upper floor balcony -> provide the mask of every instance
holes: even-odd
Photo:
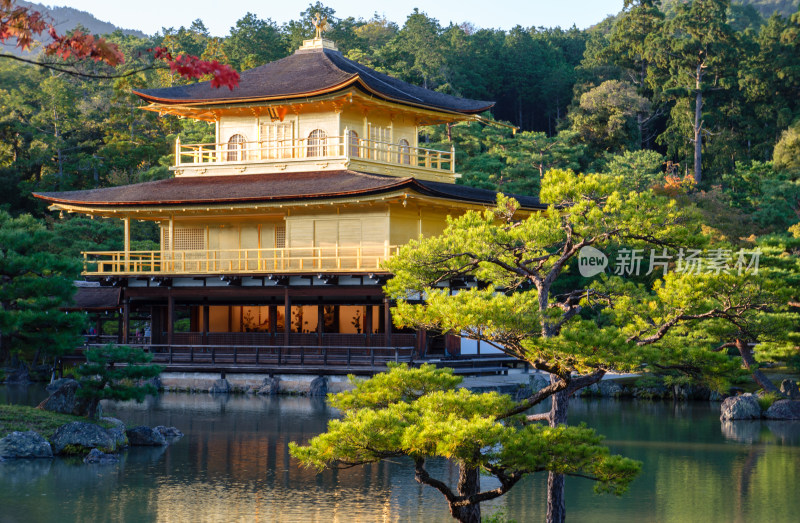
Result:
[[[454,182],[459,176],[455,171],[455,148],[445,151],[411,146],[405,138],[396,143],[361,138],[354,132],[346,130],[342,136],[327,136],[323,131],[313,132],[307,137],[256,141],[247,141],[240,135],[233,135],[227,143],[184,144],[177,140],[175,146],[175,175],[183,176],[249,174],[273,172],[294,172],[347,169],[365,172],[398,176],[408,176],[435,181]]]
[[[276,273],[297,274],[319,271],[337,273],[383,272],[382,263],[398,252],[399,247],[392,245],[341,245],[337,243],[322,247],[308,247],[261,249],[206,249],[150,251],[102,251],[84,252],[84,276],[169,276],[192,275],[238,275]]]

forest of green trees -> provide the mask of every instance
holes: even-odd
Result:
[[[474,123],[427,130],[422,138],[433,147],[455,143],[462,183],[535,195],[543,172],[553,167],[627,175],[633,188],[670,184],[691,174],[699,181],[688,196],[755,233],[782,231],[798,221],[800,152],[800,14],[761,16],[767,7],[787,10],[787,6],[768,2],[731,6],[727,0],[708,0],[690,3],[628,0],[623,11],[586,30],[518,26],[510,30],[479,29],[468,23],[446,26],[414,9],[401,27],[376,15],[371,19],[337,18],[333,10],[317,3],[283,26],[249,13],[242,17],[224,38],[212,37],[199,18],[186,27],[165,29],[149,39],[115,33],[108,38],[119,45],[129,59],[115,71],[90,62],[79,65],[85,73],[125,75],[149,64],[146,50],[158,46],[224,62],[241,71],[291,54],[313,31],[311,16],[318,11],[328,15],[331,27],[327,35],[350,58],[407,81],[452,94],[497,102],[489,117],[518,126],[519,131]],[[159,87],[186,81],[157,67],[115,79],[81,78],[0,58],[0,183],[4,188],[0,206],[15,215],[26,211],[43,217],[43,206],[29,198],[32,191],[67,190],[131,183],[169,176],[173,137],[194,143],[213,136],[213,128],[206,124],[155,115],[136,109],[144,103],[129,93],[132,88]]]
[[[312,16],[326,14],[331,27],[326,34],[347,57],[409,82],[454,95],[498,102],[486,117],[518,127],[465,123],[426,129],[420,138],[433,148],[456,148],[460,183],[518,194],[537,194],[543,174],[552,168],[623,176],[628,190],[653,189],[677,197],[682,204],[698,207],[719,236],[733,242],[778,234],[791,241],[790,229],[800,238],[800,109],[800,12],[793,1],[757,1],[731,4],[728,0],[663,1],[626,0],[622,11],[585,30],[518,26],[510,30],[482,29],[469,23],[445,26],[415,8],[401,26],[377,15],[367,19],[338,18],[334,10],[316,2],[285,25],[248,13],[222,38],[211,36],[201,20],[144,39],[117,31],[107,37],[125,53],[127,61],[115,69],[88,60],[71,64],[84,75],[72,75],[22,63],[0,54],[0,222],[52,235],[48,250],[71,257],[86,249],[121,249],[122,235],[119,224],[76,217],[60,220],[30,195],[37,191],[72,190],[134,183],[168,177],[175,137],[190,143],[213,141],[214,129],[207,124],[138,110],[144,103],[130,93],[133,88],[163,87],[187,82],[164,67],[153,66],[151,49],[162,45],[174,55],[186,53],[247,69],[287,56],[313,35]],[[158,239],[145,224],[135,224],[134,238],[144,242]],[[42,55],[39,60],[56,64],[58,59]]]

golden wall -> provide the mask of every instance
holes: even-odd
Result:
[[[236,260],[240,269],[258,270],[258,260],[285,257],[291,257],[297,264],[297,258],[322,258],[326,267],[377,269],[381,260],[393,253],[392,249],[420,236],[432,236],[440,234],[445,227],[448,214],[460,214],[460,210],[449,210],[418,205],[383,204],[374,206],[339,208],[332,206],[309,208],[302,207],[288,210],[285,215],[265,215],[261,217],[225,217],[197,219],[183,219],[175,216],[171,229],[168,221],[161,222],[161,250],[163,259],[204,260],[208,258],[220,263],[225,268]],[[271,250],[286,248],[284,252]]]

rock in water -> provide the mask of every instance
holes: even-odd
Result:
[[[29,373],[27,368],[21,367],[10,372],[6,373],[5,382],[8,384],[26,384],[31,382]]]
[[[41,435],[33,431],[23,432],[14,431],[0,440],[0,458],[6,459],[21,458],[52,458],[53,454],[51,446]]]
[[[259,395],[275,395],[279,394],[280,390],[280,378],[276,376],[274,377],[265,378],[260,386],[256,392]]]
[[[800,420],[800,401],[794,400],[778,400],[773,403],[766,412],[765,417],[769,419],[784,420]]]
[[[184,436],[184,435],[180,430],[175,427],[157,426],[153,429],[160,434],[167,440],[180,438]]]
[[[117,451],[117,441],[104,428],[94,424],[85,422],[72,422],[58,428],[52,439],[54,454],[83,454],[95,448],[107,453]]]
[[[780,388],[780,392],[790,399],[795,400],[800,400],[800,389],[795,381],[790,379],[784,379],[781,383]]]
[[[319,376],[313,380],[310,385],[308,395],[313,397],[320,396],[326,396],[328,391],[327,378],[323,376]]]
[[[721,420],[734,420],[757,419],[762,418],[761,409],[758,403],[756,396],[748,393],[737,396],[730,397],[724,400],[721,406]]]
[[[163,446],[168,444],[164,436],[152,428],[145,426],[138,426],[126,431],[130,446]]]
[[[102,452],[97,449],[92,449],[89,453],[84,459],[84,463],[91,464],[111,464],[119,462],[119,458],[112,454],[106,454]]]
[[[232,388],[230,382],[226,379],[222,378],[215,381],[212,386],[209,392],[213,394],[219,393],[222,394],[226,394],[230,392]]]

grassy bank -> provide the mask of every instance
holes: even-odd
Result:
[[[42,410],[27,406],[15,405],[0,405],[0,439],[13,431],[35,431],[47,439],[50,439],[58,428],[63,425],[75,421],[89,421],[85,417],[56,413]],[[114,425],[106,423],[98,423],[103,427],[108,428]]]

